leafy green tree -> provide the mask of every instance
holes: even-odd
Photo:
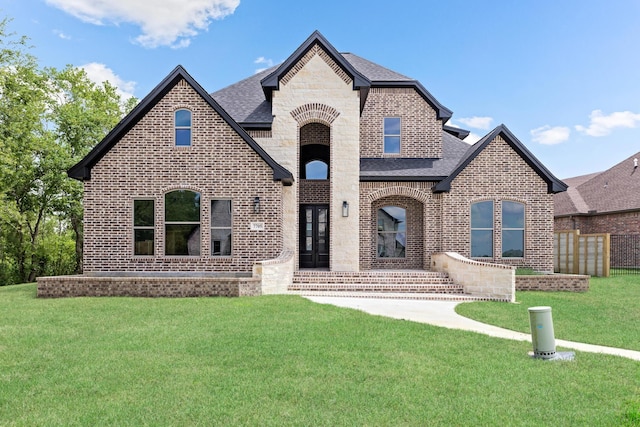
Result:
[[[35,58],[28,51],[27,39],[8,32],[7,27],[9,20],[5,18],[0,23],[0,271],[0,284],[34,281],[37,276],[43,274],[80,272],[82,256],[82,184],[67,177],[66,171],[78,161],[112,129],[124,114],[132,108],[136,99],[122,100],[114,87],[106,82],[99,86],[91,82],[84,71],[70,66],[60,71],[52,68],[40,68]],[[68,251],[70,246],[64,241],[73,238],[73,268],[69,268],[66,256],[53,257],[48,252],[52,250]]]

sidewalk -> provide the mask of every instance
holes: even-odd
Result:
[[[327,297],[305,297],[312,301],[323,304],[329,304],[341,307],[357,309],[371,314],[412,321],[453,329],[458,329],[480,333],[491,336],[500,338],[531,342],[531,335],[513,331],[482,323],[459,315],[455,312],[455,307],[460,302],[440,301],[380,299],[368,298]],[[561,340],[556,339],[556,346],[587,352],[609,354],[640,361],[640,351],[629,350]]]

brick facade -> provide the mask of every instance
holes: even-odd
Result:
[[[553,272],[553,196],[547,192],[547,183],[500,137],[496,137],[452,182],[450,193],[443,193],[442,219],[442,250],[456,252],[470,258],[470,204],[477,201],[490,200],[494,201],[494,256],[483,261],[530,267],[538,271]],[[525,251],[523,258],[501,258],[501,204],[503,200],[525,203]]]
[[[282,183],[273,181],[273,171],[247,144],[186,82],[182,81],[172,88],[92,169],[91,179],[85,182],[85,237],[84,264],[85,272],[116,271],[206,271],[251,272],[254,261],[277,257],[282,249]],[[200,256],[164,256],[164,194],[175,189],[186,189],[201,193]],[[232,255],[228,257],[212,257],[210,249],[210,213],[211,199],[232,199]],[[140,198],[155,200],[155,247],[153,256],[133,256],[133,200]],[[173,114],[177,108],[188,108],[192,113],[192,145],[188,147],[176,147],[174,143]],[[264,222],[264,231],[250,231],[250,222]],[[261,213],[253,213],[254,197],[260,197]]]
[[[625,235],[640,234],[640,210],[633,212],[627,212],[589,215],[578,215],[572,216],[556,217],[554,225],[556,231],[569,230],[577,229],[583,234],[589,234],[604,233]]]
[[[412,88],[371,88],[360,121],[360,156],[366,158],[378,158],[387,156],[409,158],[442,158],[442,122],[436,119],[436,111]],[[383,117],[401,117],[401,131],[400,154],[383,154]]]

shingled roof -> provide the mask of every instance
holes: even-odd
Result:
[[[554,216],[586,215],[640,210],[640,167],[634,167],[634,159],[640,160],[640,151],[605,171],[566,179],[565,182],[569,187],[566,193],[556,194],[554,198]]]
[[[299,60],[313,45],[318,44],[352,77],[354,88],[361,91],[361,101],[363,105],[370,87],[409,87],[415,89],[435,110],[438,118],[445,123],[452,115],[452,111],[445,107],[418,81],[351,53],[340,53],[316,30],[290,57],[281,64],[256,74],[239,82],[212,93],[212,97],[232,116],[234,120],[247,129],[270,128],[273,118],[271,112],[270,93],[278,87],[280,77],[295,65]]]

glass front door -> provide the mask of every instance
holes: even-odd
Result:
[[[329,205],[300,205],[300,268],[329,268]]]

